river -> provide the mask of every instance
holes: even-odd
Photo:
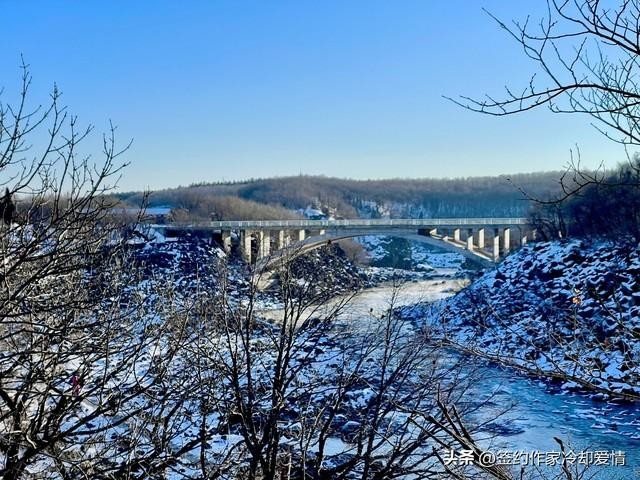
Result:
[[[502,450],[534,452],[554,452],[560,449],[553,437],[558,437],[575,452],[587,451],[597,456],[596,451],[623,451],[625,466],[592,467],[593,479],[640,479],[640,452],[640,409],[637,405],[609,403],[591,399],[588,395],[565,391],[558,387],[535,379],[526,378],[516,372],[493,365],[483,365],[486,371],[469,393],[470,397],[482,407],[474,414],[473,422],[495,418],[497,412],[508,411],[485,427],[484,431],[491,440],[482,441],[484,447],[495,452]],[[452,295],[469,284],[467,280],[449,277],[450,271],[441,271],[444,275],[422,280],[405,281],[399,288],[400,293],[395,300],[395,307],[427,301],[435,301]],[[342,313],[341,320],[355,323],[388,310],[391,295],[399,286],[381,285],[363,291],[351,301],[349,308]],[[281,313],[277,310],[261,312],[276,321]]]

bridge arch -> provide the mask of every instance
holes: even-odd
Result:
[[[258,271],[266,272],[281,264],[283,260],[290,261],[299,256],[331,243],[342,240],[366,236],[383,236],[401,238],[426,244],[450,252],[460,254],[467,259],[484,267],[493,266],[494,262],[488,254],[464,248],[457,244],[442,237],[438,238],[434,236],[419,234],[415,231],[364,230],[366,231],[353,231],[331,232],[308,237],[301,241],[295,242],[273,252],[269,255],[257,260],[255,266]]]

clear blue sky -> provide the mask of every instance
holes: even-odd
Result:
[[[556,116],[543,110],[514,117],[494,118],[468,112],[446,101],[442,96],[499,94],[505,85],[524,86],[533,67],[514,43],[481,10],[482,5],[503,19],[541,16],[542,0],[522,2],[490,0],[340,1],[222,1],[33,1],[3,0],[2,5],[2,47],[0,51],[1,83],[10,99],[19,78],[20,53],[31,66],[36,96],[44,96],[54,81],[63,89],[65,101],[79,118],[103,130],[110,118],[118,125],[121,140],[135,140],[127,157],[132,163],[120,185],[123,189],[158,188],[190,183],[305,173],[355,178],[472,176],[559,169],[569,160],[569,150],[578,143],[588,166],[604,161],[611,165],[623,159],[623,151],[600,136],[590,125],[588,117]]]

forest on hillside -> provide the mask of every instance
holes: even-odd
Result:
[[[203,183],[151,192],[150,206],[161,205],[172,206],[178,219],[268,219],[295,218],[301,214],[299,210],[309,207],[320,210],[326,215],[338,218],[376,218],[383,217],[400,218],[486,216],[506,217],[528,215],[530,204],[526,197],[547,198],[559,193],[560,171],[493,177],[475,177],[448,179],[407,179],[361,180],[343,179],[321,176],[295,176],[222,183]],[[145,196],[141,191],[118,194],[119,200],[129,205],[139,205]]]

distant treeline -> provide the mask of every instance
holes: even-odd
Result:
[[[609,237],[619,239],[630,238],[636,241],[640,240],[640,158],[636,156],[629,162],[609,171],[588,172],[572,171],[573,182],[565,189],[572,194],[556,202],[533,205],[532,218],[544,238],[553,238],[559,235],[565,237]]]
[[[298,210],[311,206],[337,218],[380,217],[408,217],[412,218],[431,217],[526,216],[530,209],[530,203],[520,190],[535,198],[546,198],[559,192],[560,172],[545,172],[496,177],[476,177],[449,179],[412,179],[358,180],[342,179],[320,176],[299,176],[252,180],[243,182],[200,184],[156,191],[150,197],[150,205],[169,205],[186,218],[197,219],[263,219],[295,218]],[[119,200],[132,205],[139,204],[143,197],[142,192],[120,193]]]

